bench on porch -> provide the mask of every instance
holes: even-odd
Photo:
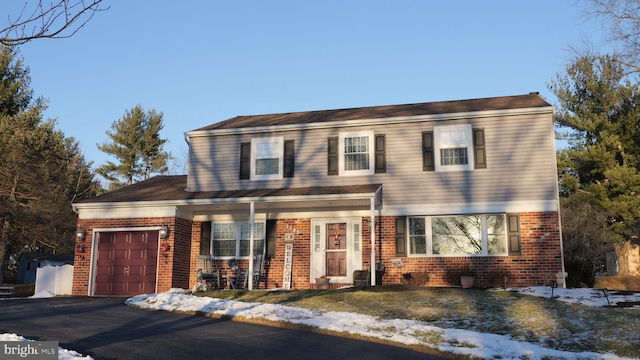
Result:
[[[0,296],[4,296],[11,297],[14,293],[14,286],[0,286]]]

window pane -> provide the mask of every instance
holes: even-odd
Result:
[[[482,243],[481,220],[481,216],[460,216],[458,217],[441,217],[432,219],[432,250],[433,254],[482,254]]]
[[[255,170],[256,175],[265,175],[278,174],[279,170],[279,158],[275,158],[271,159],[256,159]]]
[[[241,225],[240,256],[249,256],[250,250],[250,233],[251,223],[242,223]],[[254,223],[254,255],[262,254],[264,245],[264,223]]]
[[[427,254],[426,234],[425,229],[426,229],[425,222],[425,218],[409,218],[409,231],[410,253],[413,254]]]
[[[467,165],[468,161],[467,148],[453,148],[449,149],[441,149],[441,165]]]
[[[503,254],[507,252],[506,247],[505,222],[504,215],[488,215],[487,218],[488,254]]]
[[[453,148],[466,147],[468,143],[467,136],[467,132],[463,129],[452,129],[450,130],[444,130],[440,131],[440,146],[446,148]]]
[[[362,136],[360,137],[349,137],[344,139],[344,164],[345,170],[365,170],[369,169],[369,136]]]
[[[369,169],[369,154],[346,154],[345,157],[345,170],[364,170]]]
[[[213,256],[236,256],[236,247],[235,224],[213,224]]]

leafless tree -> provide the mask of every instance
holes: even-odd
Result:
[[[640,73],[640,0],[576,0],[576,4],[582,4],[584,16],[588,20],[595,20],[601,25],[604,31],[604,44],[594,45],[586,38],[581,46],[570,46],[571,50],[580,58],[597,58],[603,53],[607,53],[624,67],[627,74],[634,73]],[[599,46],[608,46],[607,51],[603,51]]]
[[[0,30],[0,43],[4,45],[20,45],[35,39],[46,38],[69,38],[82,28],[98,12],[105,11],[110,8],[101,6],[102,0],[60,0],[49,2],[40,0],[32,5],[25,1],[24,5],[17,15],[7,15],[8,26]]]

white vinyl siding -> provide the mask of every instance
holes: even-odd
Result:
[[[354,176],[327,176],[327,138],[338,135],[338,130],[331,128],[281,132],[275,135],[296,140],[296,172],[294,178],[259,182],[247,180],[238,181],[239,165],[239,144],[257,138],[259,134],[226,135],[192,138],[190,142],[190,175],[188,179],[188,191],[239,190],[257,188],[282,188],[285,180],[288,187],[359,185],[366,183],[383,183],[385,209],[399,208],[398,212],[410,214],[412,207],[427,204],[439,204],[450,207],[454,204],[466,204],[487,203],[493,204],[550,201],[557,200],[555,157],[552,115],[551,111],[547,114],[492,117],[473,119],[472,128],[484,128],[487,168],[480,171],[422,171],[422,131],[434,131],[434,127],[449,124],[456,125],[455,121],[436,121],[381,125],[363,127],[360,131],[385,133],[387,173],[376,173],[366,177]],[[432,210],[442,213],[449,210],[432,206]],[[479,210],[471,209],[470,212],[494,212],[494,210]],[[424,210],[416,210],[415,214],[425,214]]]

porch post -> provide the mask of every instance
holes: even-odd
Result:
[[[254,260],[253,262],[254,254],[254,223],[255,203],[250,201],[250,252],[248,270],[245,276],[248,276],[248,289],[253,291],[253,284]]]
[[[375,247],[375,197],[370,198],[370,209],[371,213],[370,218],[370,223],[371,245],[371,286],[376,286],[376,280]]]

